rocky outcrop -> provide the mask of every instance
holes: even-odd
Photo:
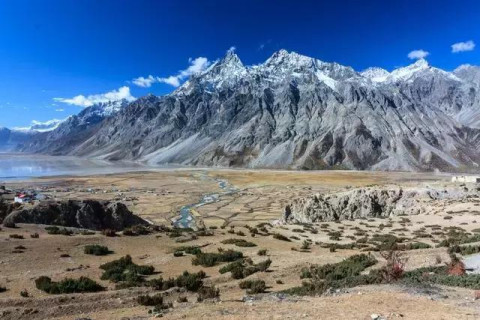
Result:
[[[332,194],[322,195],[318,194],[310,197],[296,199],[290,204],[286,206],[283,216],[283,221],[287,223],[308,223],[326,221],[351,220],[361,218],[389,217],[396,215],[413,215],[427,212],[435,201],[446,201],[454,199],[459,201],[467,199],[470,197],[478,197],[478,192],[476,188],[457,187],[453,188],[434,188],[428,187],[403,189],[396,186],[378,187],[361,188]]]
[[[3,221],[8,215],[9,214],[20,206],[20,204],[16,203],[8,203],[4,201],[4,200],[0,198],[0,223],[3,223]]]
[[[17,223],[42,224],[98,230],[111,229],[116,231],[120,231],[128,227],[135,225],[147,225],[148,222],[135,215],[123,204],[119,202],[114,202],[91,200],[85,200],[81,201],[73,200],[60,201],[62,202],[49,201],[41,202],[31,208],[14,211],[7,215],[3,222],[6,225],[13,225]]]

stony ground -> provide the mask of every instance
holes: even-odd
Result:
[[[320,224],[313,226],[318,232],[314,233],[297,225],[275,225],[268,228],[270,234],[279,233],[292,239],[291,243],[275,239],[270,235],[257,235],[252,237],[245,225],[253,227],[262,222],[270,222],[280,218],[284,207],[292,198],[318,192],[329,192],[354,187],[381,184],[415,185],[420,184],[448,185],[449,176],[443,175],[390,173],[259,171],[233,170],[180,170],[169,172],[135,173],[89,177],[70,177],[39,179],[6,185],[13,188],[28,187],[41,188],[44,193],[59,199],[74,198],[117,199],[125,202],[133,212],[158,224],[169,224],[181,206],[197,202],[204,194],[220,192],[216,179],[226,179],[239,190],[234,193],[221,197],[220,201],[199,208],[198,213],[213,234],[183,243],[162,233],[133,237],[124,236],[108,237],[101,234],[64,236],[47,234],[43,226],[21,225],[14,229],[4,228],[0,232],[0,287],[6,287],[7,291],[0,294],[0,319],[150,319],[149,308],[138,305],[135,298],[152,290],[147,288],[115,290],[113,283],[100,280],[100,265],[129,254],[137,264],[152,265],[159,273],[151,277],[174,277],[186,270],[193,272],[204,270],[208,276],[205,282],[220,288],[220,300],[196,303],[196,294],[170,289],[165,299],[175,306],[163,316],[174,319],[196,318],[251,319],[284,319],[288,318],[325,319],[371,319],[372,313],[388,319],[475,319],[480,317],[480,303],[476,301],[472,290],[436,286],[432,288],[414,288],[397,285],[384,285],[361,287],[334,292],[321,297],[300,297],[280,295],[278,291],[301,285],[300,270],[307,265],[339,262],[347,257],[359,253],[358,249],[343,249],[332,252],[321,244],[334,242],[341,244],[351,243],[359,232],[370,235],[379,234],[391,234],[434,246],[444,238],[447,227],[456,226],[471,232],[480,227],[480,218],[474,201],[443,203],[428,214],[387,219],[373,219]],[[270,258],[272,262],[269,272],[256,273],[248,278],[265,280],[268,286],[267,293],[252,297],[248,296],[229,275],[218,273],[221,265],[207,268],[191,265],[192,256],[174,257],[173,252],[181,245],[199,245],[207,252],[217,252],[219,248],[239,250],[256,262]],[[108,289],[99,293],[63,295],[49,295],[35,288],[34,279],[44,275],[56,280],[72,277],[88,276]],[[446,248],[431,248],[401,252],[407,260],[406,269],[444,264],[449,259]],[[103,244],[113,251],[111,255],[97,257],[84,254],[83,249],[86,244]],[[257,247],[240,247],[219,243],[229,238],[241,238],[254,243]],[[314,244],[304,253],[299,249],[306,238]],[[331,232],[340,232],[341,240],[331,240]],[[257,256],[259,249],[267,249],[267,256]],[[380,265],[384,262],[378,252],[373,252]],[[176,302],[179,296],[188,298],[188,302]],[[11,238],[12,233],[22,235],[24,239]],[[19,296],[22,291],[28,292],[29,298]],[[29,236],[38,232],[39,238]]]

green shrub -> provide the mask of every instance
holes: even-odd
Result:
[[[39,234],[37,233],[32,233],[34,234],[30,234],[30,237],[34,239],[35,239],[39,238]]]
[[[355,255],[348,258],[341,262],[334,264],[327,264],[319,266],[315,265],[310,266],[309,273],[302,271],[302,275],[306,278],[307,277],[317,279],[334,280],[338,280],[350,277],[359,275],[362,271],[371,266],[377,263],[377,260],[372,256],[364,254],[359,255]]]
[[[153,288],[156,290],[167,290],[173,287],[181,287],[194,292],[199,290],[203,285],[203,280],[206,276],[205,272],[201,271],[197,273],[191,273],[184,271],[182,275],[181,275],[176,278],[170,278],[165,280],[161,278],[149,280],[143,283],[144,286]]]
[[[266,249],[262,249],[258,251],[257,254],[257,255],[262,256],[266,256],[267,252],[267,251]]]
[[[147,235],[151,233],[151,230],[145,226],[141,225],[135,225],[128,228],[125,228],[122,233],[126,236],[134,236]]]
[[[94,281],[86,277],[81,277],[78,279],[67,278],[59,282],[53,282],[49,277],[43,276],[35,280],[35,282],[37,289],[44,291],[50,294],[65,294],[74,293],[93,292],[97,292],[103,290],[104,288]]]
[[[167,303],[169,304],[164,303],[163,297],[161,294],[157,294],[152,296],[148,295],[142,295],[138,297],[137,296],[137,301],[140,305],[147,306],[154,306],[154,312],[159,312],[166,309],[174,307],[172,303]]]
[[[177,253],[178,251],[183,252],[187,254],[196,255],[201,253],[202,252],[200,248],[201,247],[195,246],[183,246],[176,248]]]
[[[247,289],[246,293],[249,294],[253,294],[264,293],[266,289],[266,286],[265,281],[261,280],[246,280],[241,282],[240,281],[239,287],[242,289]]]
[[[141,295],[137,297],[137,300],[138,304],[145,306],[150,306],[163,305],[163,298],[162,294],[156,294],[152,296],[148,295]]]
[[[257,245],[254,243],[250,242],[243,239],[227,239],[220,242],[223,244],[233,244],[239,247],[254,247]]]
[[[48,234],[55,235],[64,235],[69,236],[73,234],[73,231],[69,230],[65,228],[60,228],[56,226],[48,226],[50,227],[45,227],[45,231],[46,230]]]
[[[317,279],[312,281],[304,281],[300,287],[296,287],[292,288],[282,291],[282,292],[294,295],[314,295],[323,294],[326,290],[331,289],[336,289],[354,287],[358,286],[365,285],[377,284],[382,283],[383,279],[377,270],[373,270],[367,275],[363,275],[351,276],[337,280],[321,280]]]
[[[458,253],[462,255],[467,255],[474,254],[480,252],[480,246],[478,245],[472,245],[464,246],[454,245],[450,247],[449,247],[448,251],[450,254],[454,253]]]
[[[205,267],[209,267],[214,266],[219,263],[226,262],[231,262],[243,258],[243,253],[241,252],[230,250],[220,252],[216,253],[201,253],[197,254],[195,258],[192,259],[192,265],[200,265]]]
[[[189,291],[196,292],[203,286],[203,280],[206,276],[206,274],[202,271],[201,271],[197,273],[190,273],[186,271],[184,271],[184,273],[178,277],[177,277],[175,281],[175,285],[178,287],[182,287]]]
[[[133,263],[131,258],[128,254],[127,256],[121,258],[107,263],[100,266],[100,268],[104,270],[104,272],[101,277],[102,280],[109,280],[116,283],[119,282],[125,282],[121,287],[136,286],[141,284],[144,280],[144,276],[154,274],[154,266],[143,266]]]
[[[184,256],[184,252],[182,251],[176,251],[173,253],[174,257],[180,257]]]
[[[304,240],[301,247],[302,250],[309,250],[311,246],[311,243],[309,241],[305,240]]]
[[[249,261],[243,260],[236,261],[224,266],[218,271],[222,274],[230,272],[233,279],[242,279],[248,276],[257,272],[263,272],[267,271],[270,266],[272,262],[269,258],[266,260],[261,262],[257,264],[250,263]]]
[[[406,272],[405,273],[402,281],[407,284],[416,284],[414,285],[423,284],[434,284],[457,287],[470,288],[468,289],[480,290],[480,275],[478,274],[452,275],[448,274],[448,268],[445,266],[441,266],[439,267],[431,267],[421,268]]]
[[[219,289],[215,288],[215,286],[204,286],[199,289],[198,294],[197,301],[200,302],[201,302],[207,299],[215,299],[219,297],[220,295]]]
[[[16,239],[24,239],[24,236],[23,235],[15,234],[11,234],[10,233],[9,238]]]
[[[107,255],[113,253],[113,251],[109,250],[108,247],[94,244],[96,245],[86,245],[84,248],[84,253],[87,254],[98,256],[102,256]]]
[[[281,234],[277,233],[275,233],[274,235],[273,233],[273,238],[278,240],[290,242],[292,241],[287,237]]]

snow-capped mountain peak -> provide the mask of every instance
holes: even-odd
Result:
[[[367,78],[374,82],[381,82],[385,81],[390,74],[388,71],[382,68],[376,67],[372,67],[365,70],[360,73],[363,77]]]

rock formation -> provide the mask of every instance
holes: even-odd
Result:
[[[318,194],[313,196],[296,199],[286,207],[283,216],[283,221],[287,223],[308,223],[326,221],[351,220],[361,218],[369,218],[388,217],[396,215],[412,215],[429,212],[434,203],[443,201],[454,200],[459,202],[472,197],[478,198],[479,194],[476,187],[471,188],[463,187],[435,188],[429,187],[407,188],[402,188],[395,186],[388,186],[384,187],[375,187],[359,188],[342,192],[323,195]]]
[[[133,214],[129,210],[125,205],[119,202],[114,202],[91,200],[85,200],[81,201],[73,200],[68,200],[59,202],[51,201],[44,201],[32,207],[14,211],[7,215],[3,222],[4,225],[13,225],[17,223],[42,224],[98,230],[111,229],[116,231],[120,231],[128,227],[135,225],[147,225],[148,222]]]

